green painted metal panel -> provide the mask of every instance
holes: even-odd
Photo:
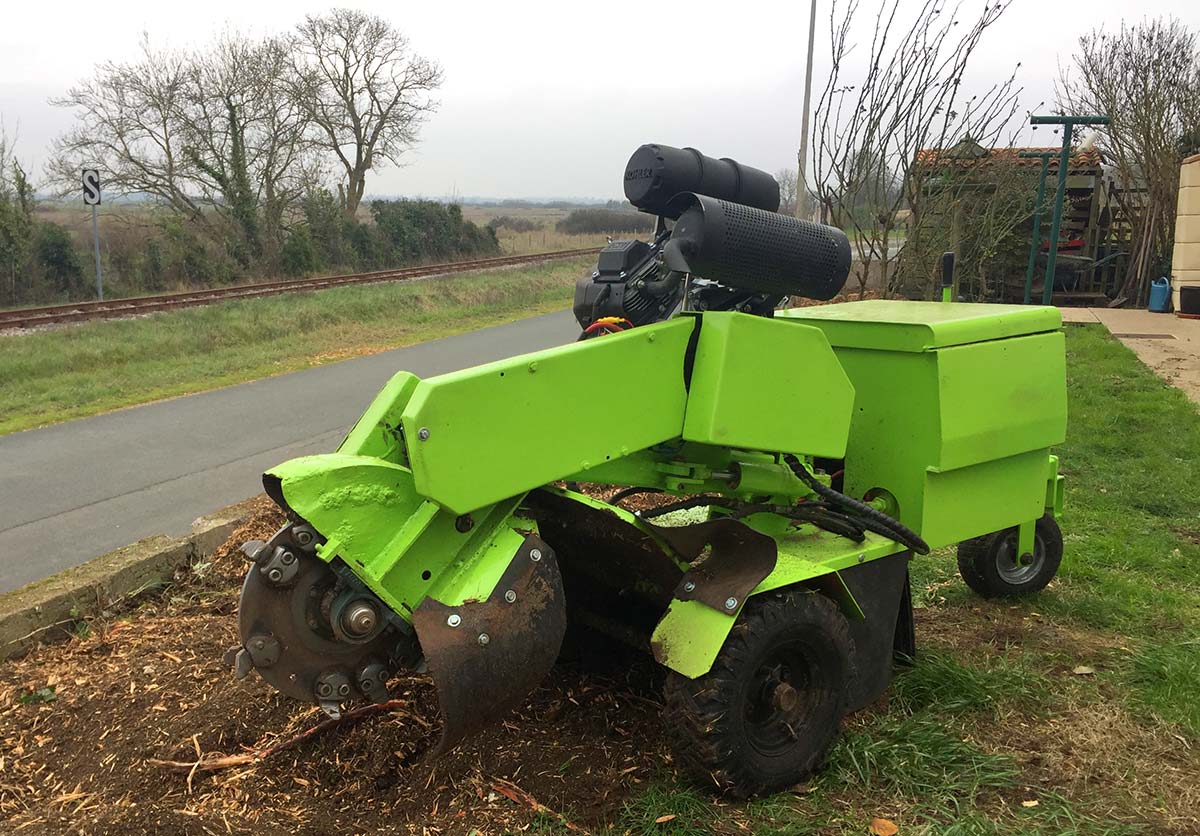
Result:
[[[651,638],[651,646],[657,662],[689,678],[695,678],[708,672],[734,623],[734,618],[696,601],[680,601],[676,600],[658,624]]]
[[[1055,332],[936,350],[939,397],[940,448],[931,465],[944,471],[1062,443],[1065,438],[1067,410],[1064,334]]]
[[[512,516],[523,495],[476,511],[470,528],[464,532],[456,523],[456,515],[421,497],[415,490],[409,469],[365,455],[329,454],[292,459],[268,472],[280,480],[285,501],[327,539],[317,552],[326,562],[338,557],[397,614],[406,619],[427,595],[450,605],[487,597],[525,536],[515,529],[535,530],[535,523]]]
[[[882,536],[869,533],[863,543],[856,543],[805,524],[775,537],[778,551],[775,569],[750,594],[755,595],[835,574],[840,570],[903,551],[904,547]],[[652,648],[657,661],[683,675],[694,678],[708,672],[735,621],[738,613],[726,614],[698,602],[675,600],[659,622],[652,636]],[[839,580],[840,588],[861,618],[861,611]]]
[[[419,381],[416,375],[402,371],[394,374],[379,392],[340,445],[337,451],[342,453],[373,456],[400,464],[406,463],[404,447],[400,426],[402,412]]]
[[[1062,334],[1053,332],[917,352],[842,347],[834,349],[857,392],[847,451],[845,485],[851,495],[862,496],[872,489],[885,488],[897,499],[899,518],[936,547],[1038,518],[1046,498],[1050,447],[1064,438],[1066,415]]]
[[[868,348],[892,351],[919,352],[939,348],[1057,330],[1061,327],[1061,315],[1057,308],[1037,306],[881,300],[859,301],[781,311],[778,316],[812,325],[821,329],[835,348]]]
[[[806,525],[792,529],[784,536],[776,538],[778,549],[776,568],[755,589],[752,594],[759,594],[891,555],[905,550],[903,546],[883,536],[869,532],[861,544]]]
[[[404,410],[402,423],[418,492],[459,514],[511,497],[566,475],[681,435],[686,399],[683,375],[685,351],[696,323],[687,317],[509,359],[420,381]]]
[[[835,458],[844,455],[854,391],[822,332],[816,328],[739,313],[711,312],[704,314],[696,350],[683,431],[684,440],[754,450],[784,451]]]
[[[936,548],[1039,518],[1043,515],[1050,455],[1042,449],[984,462],[955,470],[927,472],[921,495],[921,535],[932,547]]]
[[[1048,477],[1045,502],[1045,511],[1058,518],[1063,514],[1065,486],[1065,477],[1059,474],[1059,461],[1057,456],[1050,456]]]

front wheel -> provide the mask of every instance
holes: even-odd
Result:
[[[958,563],[960,575],[971,589],[985,598],[1012,597],[1033,593],[1042,590],[1056,574],[1063,554],[1063,541],[1061,529],[1053,516],[1046,514],[1035,525],[1035,542],[1033,554],[1018,555],[1018,531],[1016,527],[964,541],[958,546]]]
[[[672,672],[665,686],[668,730],[677,763],[692,779],[741,797],[770,793],[796,784],[820,766],[837,736],[853,674],[854,646],[846,619],[831,600],[817,593],[791,592],[749,601],[708,673],[693,680]]]

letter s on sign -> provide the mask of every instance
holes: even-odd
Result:
[[[92,169],[83,169],[82,176],[83,197],[85,205],[99,205],[101,202],[100,182],[98,170]]]

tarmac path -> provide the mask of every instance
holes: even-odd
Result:
[[[8,591],[154,534],[184,535],[195,518],[260,492],[262,471],[289,458],[333,450],[379,388],[399,369],[429,376],[568,342],[579,333],[570,311],[561,311],[372,355],[0,437],[0,592]]]

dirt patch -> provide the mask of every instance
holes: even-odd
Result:
[[[1004,724],[978,726],[974,738],[986,750],[1010,755],[1021,767],[1024,779],[1030,786],[1054,790],[1066,797],[1085,800],[1088,814],[1123,822],[1148,824],[1157,833],[1172,834],[1196,832],[1200,824],[1200,784],[1196,780],[1200,759],[1188,742],[1168,728],[1138,721],[1118,704],[1089,702],[1066,706],[1045,717],[1014,717]]]
[[[1094,687],[1066,688],[1048,711],[1005,711],[991,722],[976,722],[969,727],[970,737],[986,751],[1011,756],[1021,769],[1023,784],[1044,794],[1049,791],[1080,802],[1090,816],[1149,826],[1154,833],[1180,833],[1200,830],[1200,751],[1171,725],[1132,715],[1109,682],[1102,681]],[[1055,622],[1025,605],[1006,602],[978,602],[973,606],[933,606],[917,610],[917,632],[921,647],[949,652],[965,664],[977,664],[991,655],[1024,661],[1041,674],[1063,686],[1073,679],[1091,685],[1094,677],[1122,664],[1132,651],[1122,637]],[[1026,791],[1023,797],[1008,799],[1014,806],[1033,793]]]
[[[970,606],[937,606],[918,609],[916,613],[917,630],[924,645],[951,649],[964,657],[998,654],[1020,655],[1026,653],[1038,657],[1041,666],[1054,665],[1052,672],[1084,662],[1093,663],[1131,652],[1121,637],[1083,629],[1053,621],[1025,605],[1008,602],[974,600]]]
[[[433,763],[425,756],[440,734],[436,697],[427,677],[412,675],[393,680],[392,696],[405,702],[404,709],[328,733],[258,764],[217,773],[188,775],[148,763],[150,759],[195,760],[198,756],[258,749],[314,725],[324,717],[313,708],[284,699],[253,674],[238,684],[221,659],[236,642],[236,590],[246,564],[236,549],[245,539],[269,537],[283,519],[266,501],[252,520],[240,529],[211,561],[171,590],[168,596],[68,644],[50,646],[0,669],[0,811],[9,832],[130,834],[412,832],[497,832],[524,825],[535,817],[533,802],[555,810],[567,810],[585,827],[614,817],[631,789],[670,762],[656,723],[660,711],[648,666],[618,678],[563,667],[509,720]]]

